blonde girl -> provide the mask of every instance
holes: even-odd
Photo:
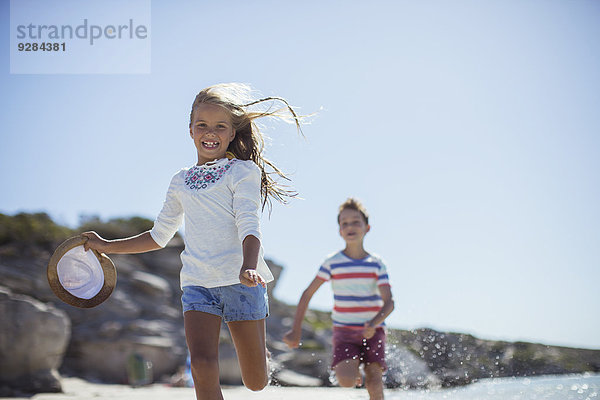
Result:
[[[299,129],[299,118],[284,99],[272,97],[251,101],[249,87],[239,84],[221,84],[206,88],[197,95],[192,105],[189,133],[196,149],[197,163],[176,173],[171,180],[163,207],[151,230],[129,238],[110,240],[103,239],[94,232],[84,232],[88,240],[85,246],[106,253],[140,253],[164,248],[185,220],[184,249],[181,255],[182,269],[180,274],[186,338],[191,358],[191,366],[197,399],[223,399],[219,381],[218,350],[219,334],[222,319],[228,325],[237,353],[243,381],[246,387],[254,391],[262,390],[268,384],[268,373],[265,325],[268,309],[266,285],[273,277],[263,258],[259,222],[261,210],[274,199],[281,201],[294,195],[276,182],[272,176],[285,177],[278,168],[263,157],[263,138],[254,120],[262,117],[291,118]],[[285,105],[282,109],[270,109],[276,101]]]

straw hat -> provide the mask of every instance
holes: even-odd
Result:
[[[88,239],[84,236],[76,236],[68,239],[58,246],[50,260],[47,269],[47,276],[49,284],[55,295],[64,302],[73,306],[81,308],[90,308],[99,305],[110,296],[116,284],[116,269],[111,259],[104,254],[92,249],[86,252],[83,245]]]

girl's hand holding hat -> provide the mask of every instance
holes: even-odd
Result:
[[[108,247],[109,242],[103,238],[93,231],[89,231],[81,234],[81,236],[86,237],[87,241],[84,243],[84,247],[85,251],[92,249],[98,251],[102,253],[107,253]]]
[[[90,244],[90,235],[79,235],[70,238],[61,243],[52,255],[47,268],[47,278],[50,286],[55,295],[64,302],[73,306],[83,308],[95,307],[105,301],[111,294],[116,284],[117,276],[115,267],[111,259],[94,248],[94,243]],[[102,242],[98,235],[93,233],[92,238]]]

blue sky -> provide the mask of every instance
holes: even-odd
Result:
[[[326,255],[343,247],[336,225],[337,206],[350,195],[362,199],[370,213],[372,229],[366,240],[366,249],[382,256],[388,264],[396,307],[387,324],[400,328],[428,327],[474,334],[483,338],[537,341],[552,344],[600,348],[600,141],[600,3],[593,1],[459,1],[294,2],[258,2],[153,1],[151,5],[151,74],[9,74],[9,2],[1,4],[2,52],[0,126],[0,212],[47,211],[57,222],[75,226],[80,215],[95,214],[105,217],[140,215],[153,219],[160,209],[171,176],[182,167],[195,163],[195,151],[187,130],[190,106],[197,91],[218,82],[245,82],[267,95],[281,95],[305,113],[319,112],[304,129],[306,140],[299,137],[291,125],[265,123],[270,141],[265,153],[290,175],[302,198],[284,206],[275,205],[271,218],[262,218],[265,254],[287,267],[275,295],[294,304]],[[331,292],[323,287],[310,305],[324,310],[331,306]],[[111,11],[125,20],[132,11],[115,8]],[[71,15],[77,24],[82,17],[75,10]]]

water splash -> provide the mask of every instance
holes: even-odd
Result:
[[[437,400],[441,399],[454,400],[543,400],[600,400],[600,374],[582,374],[582,375],[548,376],[529,378],[514,378],[516,377],[483,379],[475,383],[466,386],[449,389],[423,390],[386,390],[386,399],[393,400]]]
[[[393,344],[387,347],[386,352],[386,361],[388,368],[384,376],[385,382],[387,387],[420,388],[437,388],[441,386],[439,378],[434,375],[424,361],[404,347]]]

